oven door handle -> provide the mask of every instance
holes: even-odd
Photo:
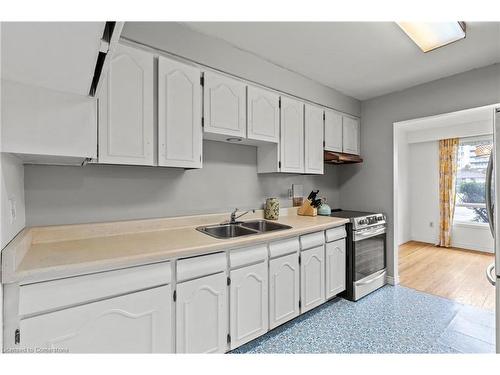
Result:
[[[373,275],[376,275],[368,280],[358,281],[354,283],[357,285],[364,285],[369,284],[385,276],[386,274],[386,269],[379,271]]]
[[[385,227],[375,230],[371,230],[364,233],[363,232],[359,233],[357,233],[355,232],[353,241],[355,242],[358,241],[373,237],[378,235],[386,233],[386,229]]]

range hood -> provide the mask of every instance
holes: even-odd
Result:
[[[344,153],[328,151],[324,151],[324,162],[330,164],[348,164],[359,163],[363,162],[363,160],[360,156],[352,154],[348,154]]]

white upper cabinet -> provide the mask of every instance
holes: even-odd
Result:
[[[298,173],[304,173],[304,103],[287,97],[282,97],[281,104],[281,133],[280,146],[281,172]]]
[[[244,138],[246,134],[246,85],[242,82],[229,77],[211,72],[204,72],[204,132],[233,137],[239,137]]]
[[[325,121],[324,128],[325,144],[324,149],[328,151],[341,152],[343,151],[342,142],[342,115],[336,112],[329,110],[325,110]]]
[[[277,143],[279,142],[279,95],[273,92],[252,86],[248,86],[247,91],[247,109],[248,113],[247,120],[247,139]]]
[[[200,76],[201,72],[198,68],[191,66],[160,56],[158,63],[158,150],[159,154],[158,165],[170,167],[195,168],[202,168],[202,131],[201,122],[202,112]]]
[[[64,349],[72,353],[172,353],[171,285],[164,286],[86,304],[28,318],[20,321],[21,339],[20,346],[32,348]]]
[[[359,124],[359,119],[351,118],[352,117],[343,116],[343,152],[345,153],[359,155],[360,153],[360,142],[359,135],[360,131]]]
[[[184,282],[177,285],[176,319],[176,341],[177,353],[225,353],[227,346],[228,316],[226,272],[215,274]]]
[[[324,123],[323,116],[324,112],[322,108],[306,104],[305,108],[304,141],[305,145],[305,173],[316,174],[324,174],[324,157],[323,153],[324,131]]]
[[[105,83],[102,89],[99,100],[99,137],[98,162],[112,164],[155,165],[154,131],[154,108],[153,104],[154,84],[153,80],[154,66],[154,56],[150,53],[123,45],[119,45],[110,64]]]
[[[28,163],[53,164],[68,164],[81,165],[86,158],[96,159],[97,153],[97,103],[95,99],[79,95],[60,92],[40,87],[30,86],[11,81],[2,81],[1,86],[2,127],[1,132],[2,152],[14,153]]]

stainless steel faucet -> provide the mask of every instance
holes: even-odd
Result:
[[[249,210],[237,216],[238,208],[234,208],[236,209],[231,213],[230,217],[229,224],[235,224],[237,221],[237,219],[245,215],[250,212],[255,213],[255,209]]]

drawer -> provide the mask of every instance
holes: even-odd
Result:
[[[19,312],[20,316],[37,314],[49,310],[53,310],[128,293],[171,283],[172,275],[170,262],[164,262],[149,265],[74,277],[45,282],[24,285],[20,287],[19,302]]]
[[[319,232],[318,232],[301,236],[300,239],[301,250],[304,250],[320,246],[324,244],[325,242],[325,235],[323,231]]]
[[[273,242],[269,244],[269,248],[270,258],[274,258],[296,252],[300,249],[299,238],[293,238],[285,240]]]
[[[177,265],[177,282],[181,282],[187,280],[205,276],[223,271],[226,271],[227,265],[226,253],[216,253],[213,254],[178,260]]]
[[[325,231],[326,242],[330,242],[338,240],[346,237],[347,235],[344,224],[343,226],[336,227]]]
[[[268,254],[268,250],[267,245],[264,244],[262,245],[237,249],[230,251],[230,267],[235,268],[267,260]]]

